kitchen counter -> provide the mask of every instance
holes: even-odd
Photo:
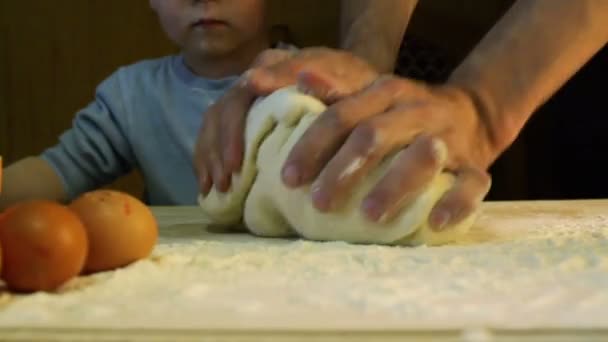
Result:
[[[195,341],[204,336],[223,341],[364,341],[431,340],[448,341],[567,340],[604,341],[608,339],[608,200],[581,200],[577,201],[484,202],[482,213],[468,236],[459,243],[438,247],[395,247],[368,245],[352,245],[340,242],[315,242],[296,239],[265,239],[237,233],[222,234],[209,227],[198,207],[153,207],[160,226],[160,240],[151,257],[119,270],[76,278],[57,292],[22,295],[3,294],[0,298],[0,341],[46,340],[113,341]]]

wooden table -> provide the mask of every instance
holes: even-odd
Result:
[[[458,245],[412,248],[353,245],[277,239],[263,239],[241,234],[221,234],[210,232],[197,207],[153,207],[160,224],[161,239],[153,257],[120,270],[77,279],[55,295],[39,294],[27,297],[4,296],[0,313],[0,341],[197,341],[204,337],[220,341],[431,341],[514,341],[567,340],[608,341],[608,200],[577,201],[503,202],[484,203],[483,212],[469,237]]]

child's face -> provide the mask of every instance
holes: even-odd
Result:
[[[151,7],[155,10],[158,15],[163,28],[170,38],[186,52],[192,54],[211,57],[216,56],[221,56],[236,49],[241,45],[253,40],[260,40],[262,35],[266,35],[267,31],[265,24],[265,0],[150,0]]]

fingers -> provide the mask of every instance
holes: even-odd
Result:
[[[426,113],[422,110],[404,111],[397,108],[369,119],[356,127],[335,155],[322,170],[312,188],[313,202],[316,208],[322,211],[331,210],[342,203],[344,199],[348,197],[358,182],[374,168],[390,153],[400,148],[405,144],[410,142],[418,133],[424,129]],[[409,148],[414,152],[418,151],[420,143],[415,143]],[[408,127],[407,132],[400,127]],[[425,163],[420,166],[425,167]]]
[[[269,49],[264,51],[258,55],[253,63],[253,67],[266,67],[284,61],[288,59],[296,53],[290,50],[280,49]]]
[[[223,165],[220,159],[214,155],[209,158],[211,164],[212,172],[212,177],[214,186],[217,191],[223,193],[228,191],[230,186],[230,174],[226,172],[226,170]]]
[[[332,104],[347,96],[355,93],[360,90],[358,83],[351,83],[349,79],[341,78],[331,74],[306,70],[297,74],[297,86],[299,90],[318,99],[327,104]]]
[[[202,147],[205,154],[203,159],[206,163],[205,168],[211,176],[212,182],[216,190],[220,192],[225,192],[229,187],[229,178],[226,174],[222,158],[222,150],[221,146],[222,139],[221,132],[221,122],[219,117],[213,117],[210,121],[211,124],[204,130],[203,134],[208,138],[205,139],[206,145]],[[220,111],[214,111],[209,115],[219,115]]]
[[[291,57],[295,55],[294,51],[275,49],[270,49],[260,53],[252,65],[252,68],[246,72],[244,84],[253,92],[258,95],[263,96],[267,95],[280,88],[294,83],[296,78],[297,69],[297,64],[289,61]]]
[[[444,230],[459,223],[475,211],[489,191],[491,184],[491,177],[485,172],[475,168],[465,168],[457,173],[456,180],[453,187],[446,193],[433,209],[429,217],[429,223],[432,229],[438,231]]]
[[[351,94],[364,88],[373,82],[378,76],[375,70],[364,60],[344,51],[326,48],[307,48],[288,55],[281,55],[280,57],[270,56],[263,58],[269,61],[268,63],[256,63],[248,76],[248,84],[253,92],[259,95],[266,95],[282,87],[295,84],[300,73],[313,73],[319,75],[329,81],[332,89],[331,94]],[[324,94],[322,88],[318,91],[314,91],[315,94]],[[315,89],[314,82],[307,87]],[[321,100],[325,98],[320,96]]]
[[[287,60],[285,61],[263,67],[255,67],[249,70],[247,74],[247,86],[255,93],[260,96],[264,96],[268,95],[276,90],[296,83],[297,76],[298,72],[302,69],[303,65],[296,60]]]
[[[194,165],[200,193],[206,196],[210,190],[212,185],[212,181],[208,170],[206,166],[207,162],[205,159],[205,155],[201,148],[205,144],[202,140],[202,128],[199,134],[195,147],[194,158]]]
[[[439,139],[426,135],[419,135],[407,148],[403,149],[396,155],[384,176],[365,198],[362,204],[362,209],[367,218],[375,222],[387,222],[396,216],[401,209],[408,207],[411,203],[426,187],[442,169],[447,158],[447,148],[444,142]]]
[[[206,168],[200,168],[198,174],[199,180],[199,189],[201,193],[205,196],[209,193],[213,184],[212,179],[209,173]]]
[[[213,184],[212,171],[213,173],[214,164],[210,161],[218,158],[213,156],[217,154],[212,142],[216,140],[215,133],[213,133],[218,131],[217,126],[217,120],[214,121],[213,108],[205,114],[207,114],[203,121],[203,124],[199,132],[195,148],[194,160],[194,164],[199,186],[200,193],[206,196],[209,192]]]
[[[330,104],[335,102],[346,95],[346,92],[340,90],[340,87],[331,80],[327,75],[318,73],[304,71],[298,74],[297,81],[298,89],[304,93],[310,95],[319,99],[325,103]]]
[[[311,187],[313,204],[319,210],[323,212],[331,210],[338,206],[360,179],[369,173],[370,169],[376,166],[390,147],[382,142],[382,137],[378,136],[371,125],[357,127],[336,154],[327,164]]]
[[[290,187],[297,187],[310,182],[317,177],[323,167],[338,150],[353,129],[361,122],[385,112],[393,104],[394,93],[385,91],[380,87],[373,87],[368,90],[349,97],[331,106],[314,121],[291,150],[282,169],[283,182]]]
[[[225,192],[229,190],[231,181],[231,175],[240,170],[243,158],[244,148],[244,129],[246,113],[249,109],[253,100],[253,94],[241,84],[237,84],[209,109],[204,115],[203,123],[197,141],[194,159],[199,185],[199,189],[203,195],[207,195],[213,186],[220,192]]]
[[[229,97],[227,97],[221,114],[219,119],[221,123],[219,129],[220,140],[217,147],[222,149],[221,153],[222,157],[221,160],[225,173],[229,175],[240,171],[244,155],[244,134],[246,115],[250,108],[254,99],[253,95],[247,88],[237,84],[233,89]]]

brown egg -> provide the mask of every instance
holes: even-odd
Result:
[[[149,256],[157,241],[158,235],[157,223],[150,209],[137,198],[122,192],[110,190],[98,190],[83,194],[71,203],[70,207],[80,218],[84,224],[88,236],[89,246],[89,251],[83,272],[88,273],[109,270],[121,267]]]
[[[76,215],[64,205],[48,201],[29,201],[17,204],[5,211],[0,217],[0,239],[2,246],[2,277],[11,290],[24,292],[53,290],[80,273],[83,267],[87,253],[87,236],[82,223]]]

